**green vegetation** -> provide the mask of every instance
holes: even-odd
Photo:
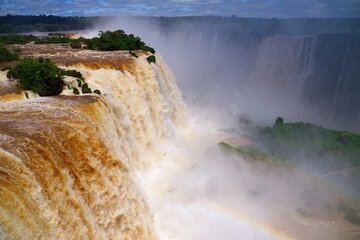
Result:
[[[61,93],[63,89],[63,71],[56,66],[50,59],[39,58],[39,59],[27,58],[22,60],[17,64],[15,68],[9,70],[8,75],[11,79],[16,79],[25,90],[30,90],[37,93],[41,96],[48,96],[57,95]]]
[[[66,70],[68,71],[64,71],[64,75],[72,76],[75,77],[79,77],[76,79],[78,87],[81,88],[82,93],[85,94],[92,93],[91,87],[90,89],[88,85],[85,81],[81,73],[75,70]],[[73,91],[74,94],[79,95],[80,93],[78,89],[79,88],[74,88]],[[101,95],[101,94],[100,90],[96,89],[95,91],[94,89],[94,93]]]
[[[225,142],[219,142],[219,147],[227,153],[238,155],[249,161],[255,161],[266,164],[264,166],[276,167],[284,170],[293,169],[309,170],[317,176],[329,183],[335,182],[345,189],[352,193],[357,194],[360,192],[360,135],[346,131],[338,131],[327,129],[317,125],[303,122],[287,123],[280,117],[276,119],[273,126],[260,126],[253,124],[247,117],[240,119],[242,126],[242,130],[247,132],[242,136],[246,139],[246,144],[238,146]],[[360,226],[360,216],[353,202],[349,202],[346,195],[342,196],[343,202],[339,203],[336,209],[342,213],[345,220],[353,224]],[[313,211],[299,207],[296,211],[301,217],[311,217]]]
[[[129,51],[129,54],[136,58],[138,58],[137,54],[135,52],[131,51]]]
[[[5,44],[23,44],[31,42],[34,42],[38,40],[38,38],[32,35],[23,35],[11,34],[7,34],[9,35],[4,35],[0,36],[0,43]]]
[[[151,62],[155,63],[156,61],[156,57],[154,55],[150,55],[152,56],[147,57],[147,61],[148,61],[150,65]]]
[[[78,87],[81,88],[82,93],[85,94],[92,93],[91,87],[90,89],[88,85],[89,84],[87,84],[82,76],[79,76],[78,80],[77,78],[76,80],[78,84]],[[101,94],[100,90],[97,89],[93,92],[100,95],[101,95]],[[81,75],[81,73],[77,72],[77,73]]]
[[[8,71],[7,76],[10,79],[17,80],[23,89],[32,91],[39,94],[41,96],[51,96],[60,94],[62,92],[64,84],[63,78],[65,75],[75,77],[79,87],[83,94],[92,93],[92,91],[87,84],[84,79],[81,73],[75,70],[65,70],[58,68],[50,59],[38,58],[40,59],[28,58],[20,60],[18,64],[13,68],[7,68]],[[73,89],[73,94],[79,95],[80,93],[79,88],[73,88],[69,85],[67,85],[68,89]],[[96,89],[94,93],[101,95],[100,90]]]
[[[60,34],[58,35],[54,35],[42,37],[38,37],[31,35],[27,35],[7,34],[9,35],[4,35],[0,36],[0,43],[5,44],[24,44],[28,43],[33,42],[36,44],[51,44],[66,43],[70,43],[72,40],[68,37]]]
[[[84,29],[92,26],[97,20],[98,22],[99,17],[64,17],[48,15],[48,16],[44,15],[36,16],[7,15],[5,16],[0,16],[0,33],[26,32],[32,32],[36,31],[45,32],[59,31],[78,30]]]
[[[83,83],[85,84],[82,84],[81,89],[82,87],[82,92],[83,94],[92,93],[92,92],[91,88],[89,88],[87,83]]]
[[[42,37],[37,37],[30,35],[18,35],[12,34],[0,36],[0,44],[24,44],[32,42],[36,44],[57,44],[62,43],[69,44],[73,48],[81,48],[83,47],[92,50],[114,51],[119,50],[128,50],[131,55],[137,58],[138,56],[132,50],[139,50],[151,52],[153,54],[155,54],[155,50],[147,45],[142,41],[140,37],[135,36],[132,34],[127,35],[123,30],[117,30],[113,32],[109,31],[99,33],[99,37],[95,37],[90,39],[81,38],[77,39],[71,39],[63,34],[54,34],[50,36]],[[155,56],[151,56],[150,60],[155,63]]]
[[[100,31],[99,36],[91,39],[83,39],[88,49],[95,50],[113,51],[118,50],[139,50],[148,51],[154,54],[155,50],[144,43],[141,38],[137,37],[132,34],[128,35],[122,30],[117,30],[113,32],[109,31],[104,32]]]
[[[277,34],[286,35],[292,34],[294,35],[315,34],[321,32],[337,32],[341,31],[348,32],[359,32],[360,18],[343,18],[319,19],[309,18],[287,19],[276,19],[248,18],[232,16],[233,17],[209,16],[187,16],[185,17],[136,17],[136,21],[141,21],[145,23],[155,25],[160,27],[160,31],[165,32],[187,30],[191,25],[191,30],[201,32],[234,32],[233,37],[241,40],[245,34],[255,36],[273,35]],[[48,15],[32,16],[7,15],[5,16],[0,16],[0,33],[25,32],[31,32],[36,31],[45,32],[58,31],[79,30],[90,28],[99,22],[109,21],[114,19],[110,17],[64,17]],[[125,21],[129,19],[128,17],[117,17],[116,21]]]
[[[335,177],[347,184],[352,184],[360,182],[360,135],[346,131],[337,131],[324,128],[313,124],[300,122],[292,123],[285,123],[281,117],[276,119],[275,124],[271,127],[257,126],[253,124],[247,119],[240,120],[247,132],[246,138],[249,140],[249,144],[245,146],[234,146],[223,142],[219,144],[222,148],[232,153],[239,154],[247,158],[257,160],[262,160],[270,162],[281,162],[286,164],[301,165],[306,160],[306,166],[317,170],[320,174],[324,174],[324,176]]]
[[[73,89],[73,94],[78,95],[80,94],[79,90],[76,88]]]
[[[328,162],[329,159],[337,160],[342,162],[346,161],[356,166],[360,166],[360,135],[345,131],[336,131],[324,128],[313,124],[300,122],[294,123],[284,123],[283,118],[278,118],[274,126],[270,127],[260,128],[258,134],[261,138],[262,144],[265,150],[273,154],[286,158],[292,158],[296,154],[305,154],[308,159],[316,159],[317,162],[322,161]]]
[[[83,79],[83,77],[81,73],[75,70],[63,70],[63,75],[69,76],[81,79]]]
[[[299,166],[302,168],[308,168],[312,171],[316,171],[318,175],[336,181],[344,186],[348,186],[353,191],[360,191],[359,183],[360,181],[360,135],[346,131],[337,131],[329,129],[313,124],[300,122],[292,123],[286,123],[283,119],[278,117],[273,126],[258,126],[253,124],[247,119],[241,121],[243,128],[247,133],[244,137],[248,140],[245,146],[235,146],[225,142],[219,143],[219,146],[228,153],[240,155],[249,160],[261,161],[278,166]],[[358,222],[359,218],[354,211],[348,210],[345,214],[344,218],[350,222]]]
[[[12,52],[10,51],[1,44],[0,45],[0,62],[3,62],[14,61],[19,59],[18,52]]]
[[[78,86],[79,88],[83,86],[81,85],[86,82],[84,80],[83,78],[78,78],[80,79],[76,79],[76,80],[78,84]]]

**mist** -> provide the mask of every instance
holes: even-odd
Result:
[[[332,72],[326,68],[333,68],[334,59],[339,59],[338,65],[343,65],[342,61],[347,61],[354,66],[360,61],[358,47],[359,34],[348,36],[341,36],[345,32],[358,32],[360,28],[358,21],[346,19],[334,20],[280,20],[229,18],[206,17],[200,18],[155,18],[134,18],[118,17],[100,23],[90,35],[94,35],[100,30],[108,30],[123,29],[128,33],[132,33],[139,36],[156,49],[161,54],[176,76],[179,85],[187,102],[195,102],[218,107],[223,110],[234,109],[239,109],[258,122],[271,124],[277,116],[281,116],[290,121],[300,121],[317,123],[323,126],[343,130],[360,131],[357,123],[360,118],[360,114],[358,106],[360,102],[359,98],[353,97],[359,89],[354,78],[350,79],[352,88],[343,88],[338,82],[349,85],[346,75],[356,76],[357,71],[345,69],[341,72]],[[330,39],[317,44],[325,45],[325,49],[316,48],[312,49],[307,45],[316,44],[318,38],[325,34],[324,39]],[[311,77],[317,77],[323,86],[328,85],[320,81],[329,81],[332,85],[327,88],[316,86]],[[352,51],[356,57],[346,56],[346,47],[353,44]],[[329,56],[330,60],[321,57],[320,50],[335,54]],[[331,47],[339,48],[339,53],[330,50]],[[309,38],[314,38],[313,43],[309,43]],[[349,96],[339,98],[339,94]],[[340,33],[336,34],[328,36],[327,33]],[[333,75],[326,75],[326,71]],[[328,80],[331,76],[335,80]],[[320,71],[324,68],[325,74]]]
[[[341,121],[320,104],[309,105],[308,101],[303,99],[303,91],[286,91],[276,82],[264,82],[267,72],[258,72],[257,66],[261,65],[258,53],[254,53],[266,36],[255,34],[247,34],[233,37],[232,32],[224,32],[192,25],[191,21],[179,24],[173,23],[168,29],[155,19],[115,18],[99,24],[96,28],[85,32],[83,36],[95,36],[98,31],[121,29],[139,36],[149,45],[156,49],[174,73],[188,108],[188,118],[182,127],[175,132],[171,138],[158,142],[156,146],[162,154],[149,157],[152,164],[149,169],[137,171],[138,184],[144,192],[153,214],[160,239],[288,239],[355,239],[360,236],[359,227],[344,220],[342,214],[336,208],[340,201],[349,201],[354,207],[358,204],[353,195],[320,175],[318,167],[310,163],[305,154],[297,157],[299,165],[274,164],[248,159],[241,156],[225,152],[217,144],[223,141],[238,142],[246,145],[248,132],[240,124],[239,119],[242,114],[246,114],[259,125],[272,125],[276,117],[281,116],[290,121],[306,121],[340,129],[358,129],[356,124]],[[281,32],[289,32],[291,28],[287,28]],[[242,40],[236,42],[232,38]]]
[[[161,239],[354,239],[358,231],[357,227],[342,220],[336,208],[339,202],[352,196],[347,193],[336,187],[330,182],[313,172],[306,171],[302,168],[285,165],[278,165],[244,158],[237,155],[228,154],[218,147],[216,143],[230,138],[239,140],[244,133],[240,131],[230,133],[223,129],[221,117],[215,114],[215,110],[192,109],[190,105],[188,123],[179,133],[170,140],[162,142],[158,147],[163,154],[160,159],[151,159],[154,163],[151,168],[138,173],[139,184],[144,190],[154,214],[156,224]]]

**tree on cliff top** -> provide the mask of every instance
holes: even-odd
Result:
[[[104,32],[100,31],[99,36],[91,39],[85,39],[85,42],[88,48],[94,50],[103,50],[107,51],[124,50],[139,50],[148,51],[154,54],[155,50],[147,45],[142,41],[140,37],[135,36],[132,34],[127,35],[123,30],[117,30],[113,32],[109,31]]]
[[[9,78],[16,79],[25,90],[30,90],[37,93],[41,96],[50,96],[57,95],[61,93],[63,89],[63,71],[56,66],[50,59],[38,58],[40,59],[27,58],[20,61],[14,68],[9,70],[8,75]]]

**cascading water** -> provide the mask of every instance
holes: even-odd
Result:
[[[112,110],[103,99],[92,96],[72,97],[61,96],[53,98],[39,98],[28,100],[7,102],[1,104],[1,119],[0,123],[1,135],[1,175],[0,180],[1,192],[0,196],[1,202],[0,212],[1,239],[107,239],[117,237],[125,239],[149,239],[152,235],[152,223],[151,216],[139,192],[137,191],[127,167],[121,160],[124,159],[119,150],[122,146],[119,140],[121,136],[121,129],[116,120]]]
[[[158,154],[155,145],[157,139],[171,135],[171,129],[173,125],[182,121],[185,114],[185,108],[173,77],[158,54],[157,65],[150,64],[143,58],[132,60],[123,53],[116,53],[120,55],[120,60],[111,62],[94,60],[65,64],[82,72],[90,87],[99,88],[104,97],[94,95],[74,96],[68,90],[58,97],[31,98],[18,90],[14,83],[8,81],[5,73],[1,71],[2,97],[3,101],[0,105],[0,203],[0,239],[153,239],[156,235],[153,225],[153,218],[141,191],[134,181],[134,170],[143,168],[154,159],[153,155]],[[76,80],[69,78],[66,83],[76,86]]]
[[[144,58],[136,60],[131,63],[131,67],[121,71],[105,67],[99,67],[95,65],[78,64],[68,68],[80,71],[87,80],[89,87],[100,89],[112,108],[118,121],[125,133],[123,140],[123,144],[130,150],[127,159],[131,159],[128,165],[139,168],[152,163],[142,156],[144,153],[156,151],[153,146],[157,138],[169,136],[173,123],[177,124],[184,120],[185,110],[185,106],[182,100],[181,95],[174,81],[174,77],[162,60],[159,54],[157,56],[157,64],[149,64]]]

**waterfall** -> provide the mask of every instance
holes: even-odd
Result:
[[[1,84],[9,86],[7,92],[1,92],[2,96],[16,95],[0,103],[0,239],[155,239],[156,235],[153,224],[153,218],[142,192],[134,178],[134,172],[149,165],[157,153],[156,142],[171,135],[174,126],[181,123],[185,116],[185,107],[173,76],[157,53],[157,64],[149,64],[144,56],[134,60],[124,59],[117,61],[95,60],[65,64],[60,64],[63,68],[76,69],[82,73],[91,89],[101,89],[102,97],[95,94],[75,96],[67,89],[58,97],[25,98],[21,91],[10,92],[14,88],[1,71]]]
[[[311,36],[271,36],[264,38],[260,43],[256,55],[255,67],[250,76],[250,83],[257,88],[264,91],[263,95],[270,95],[269,99],[275,99],[271,96],[285,96],[278,101],[281,103],[285,97],[287,102],[295,101],[290,109],[297,109],[306,108],[295,118],[319,123],[331,127],[336,128],[340,126],[354,130],[358,130],[359,111],[358,104],[360,100],[358,93],[359,88],[358,79],[358,66],[360,49],[359,40],[360,34],[342,33],[336,33],[332,34],[322,34]],[[321,117],[311,117],[307,119],[306,115],[311,116],[317,116],[321,115]]]
[[[138,168],[148,164],[140,155],[145,152],[153,150],[153,144],[158,137],[165,137],[171,135],[171,127],[173,123],[179,123],[184,119],[185,106],[182,100],[180,92],[175,83],[173,75],[162,60],[160,55],[157,54],[157,64],[149,64],[144,57],[133,61],[130,66],[122,71],[110,68],[94,66],[90,66],[86,64],[78,64],[69,68],[79,70],[87,80],[90,88],[95,89],[100,89],[112,108],[118,121],[125,132],[123,139],[123,145],[127,145],[127,158],[132,160],[128,163],[133,167]]]

